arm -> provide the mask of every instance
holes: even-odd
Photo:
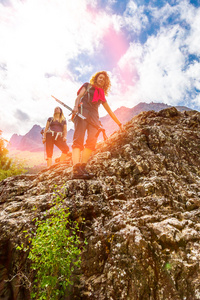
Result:
[[[49,128],[50,124],[50,123],[51,122],[47,121],[45,129],[43,135],[43,140],[42,140],[44,144],[46,141],[46,133]]]
[[[86,89],[84,86],[80,91],[75,101],[75,106],[74,104],[73,112],[76,113],[78,112],[78,106],[80,102],[80,100],[84,95],[86,91]]]
[[[66,123],[63,127],[63,141],[66,141],[67,139],[67,127]]]
[[[103,105],[105,109],[113,120],[116,122],[119,127],[123,126],[122,125],[120,121],[118,119],[114,113],[111,109],[107,102],[104,102]]]

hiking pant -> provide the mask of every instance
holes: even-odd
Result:
[[[66,141],[63,141],[63,137],[59,135],[60,136],[53,135],[52,132],[47,132],[46,135],[46,150],[47,156],[48,158],[52,158],[53,154],[53,148],[55,144],[62,152],[62,153],[67,154],[69,150],[69,146],[68,148]]]

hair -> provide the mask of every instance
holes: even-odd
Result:
[[[111,83],[108,73],[105,71],[101,71],[96,73],[91,77],[90,82],[90,84],[95,85],[97,85],[97,79],[99,75],[103,74],[105,77],[105,83],[103,87],[102,87],[106,96],[107,96],[109,91],[110,91],[111,87]]]
[[[60,112],[61,110],[59,120],[60,124],[64,119],[65,121],[65,118],[62,110],[59,106]],[[54,108],[53,120],[55,120],[55,110]],[[56,108],[57,108],[57,107],[56,106]]]

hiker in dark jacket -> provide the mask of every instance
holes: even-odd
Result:
[[[54,113],[53,117],[49,117],[47,121],[45,129],[43,135],[43,143],[47,142],[46,143],[47,164],[48,167],[52,165],[53,148],[55,144],[62,152],[60,159],[61,162],[65,160],[66,159],[69,148],[66,143],[67,129],[66,119],[65,118],[62,110],[59,106],[54,109]]]
[[[93,176],[87,172],[85,168],[88,160],[92,152],[95,148],[97,140],[98,126],[99,128],[100,124],[98,109],[101,103],[110,116],[119,126],[121,128],[122,124],[121,123],[111,109],[106,100],[105,95],[107,95],[109,91],[111,86],[110,79],[106,71],[101,71],[92,76],[90,83],[84,83],[78,91],[77,96],[73,110],[74,115],[78,112],[87,118],[88,122],[76,116],[74,119],[75,133],[74,131],[72,150],[73,170],[72,179],[78,178],[89,179]],[[87,130],[87,139],[85,145],[84,144],[85,134]],[[90,125],[93,124],[94,126]]]

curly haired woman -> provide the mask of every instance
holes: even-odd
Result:
[[[85,179],[90,179],[93,175],[88,173],[85,168],[88,160],[92,152],[95,148],[97,140],[97,134],[98,130],[96,127],[100,126],[98,108],[101,103],[110,116],[119,126],[121,128],[122,124],[121,123],[113,112],[105,99],[105,95],[108,95],[111,85],[110,79],[106,71],[100,71],[93,75],[89,83],[84,83],[78,91],[77,93],[77,97],[75,101],[75,105],[73,109],[73,113],[75,114],[79,112],[86,117],[87,121],[82,119],[78,117],[75,117],[74,122],[75,130],[73,138],[72,154],[73,166],[73,170],[72,179],[76,179],[80,178]],[[87,139],[85,145],[84,144],[85,134],[87,130]]]

